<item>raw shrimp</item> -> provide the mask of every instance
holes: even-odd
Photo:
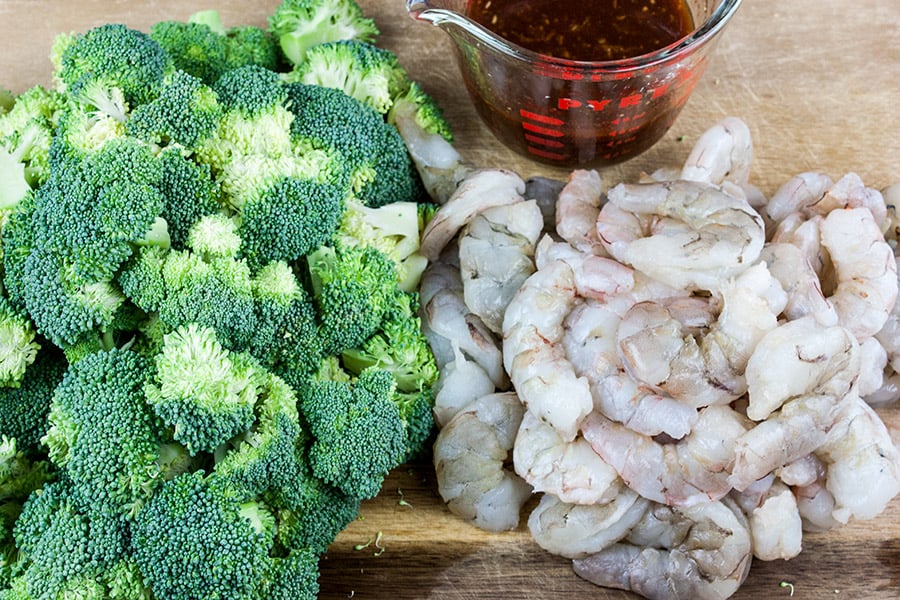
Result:
[[[551,493],[563,501],[576,504],[592,504],[608,502],[620,492],[622,484],[616,471],[596,454],[584,438],[579,437],[567,442],[551,427],[534,416],[530,411],[526,411],[516,438],[513,454],[513,461],[516,472],[538,492]]]
[[[842,404],[836,423],[828,432],[824,443],[816,450],[816,454],[826,465],[825,486],[834,499],[835,505],[832,515],[839,523],[847,523],[851,518],[863,520],[872,518],[883,512],[890,500],[900,493],[900,451],[894,443],[884,423],[870,406],[858,396],[851,394]]]
[[[766,211],[769,217],[778,223],[792,213],[803,214],[807,208],[816,204],[822,199],[827,191],[834,183],[830,176],[824,173],[816,172],[803,172],[792,177],[777,189],[770,199],[766,207]]]
[[[573,567],[577,575],[597,585],[632,591],[652,600],[724,600],[734,594],[746,578],[752,561],[752,543],[747,518],[732,500],[726,498],[720,501],[703,503],[695,506],[675,508],[663,505],[652,505],[626,539],[586,558],[573,560]]]
[[[733,442],[734,461],[728,483],[741,492],[751,486],[754,482],[816,450],[824,443],[828,432],[837,421],[839,412],[839,401],[831,395],[809,395],[795,398],[783,404],[780,410],[756,425]]]
[[[824,216],[836,209],[851,208],[864,208],[869,210],[882,232],[886,231],[888,224],[886,203],[880,191],[867,187],[859,176],[854,173],[847,173],[827,189],[819,201],[809,207],[808,212]]]
[[[574,307],[565,319],[562,343],[565,352],[577,375],[586,378],[591,383],[617,372],[621,366],[617,355],[616,332],[622,316],[614,308],[604,302],[588,299]]]
[[[581,505],[564,502],[552,494],[544,494],[538,505],[529,515],[528,526],[532,537],[539,546],[553,554],[569,558],[582,558],[600,551],[624,538],[643,515],[650,503],[628,488],[623,486],[618,495],[608,502],[600,504]]]
[[[837,288],[829,298],[839,316],[839,322],[848,328],[859,339],[876,334],[886,322],[897,299],[898,292],[897,264],[891,246],[885,241],[882,233],[871,212],[865,208],[833,209],[825,218],[821,227],[822,245],[829,253],[837,275]]]
[[[811,532],[824,532],[841,525],[834,517],[835,501],[831,493],[825,488],[824,479],[805,486],[799,486],[795,488],[798,508],[804,531]]]
[[[689,433],[698,420],[698,413],[696,409],[686,404],[667,396],[659,394],[641,386],[625,373],[620,372],[599,379],[591,388],[595,398],[595,409],[611,420],[615,421],[638,433],[649,436],[655,436],[663,433],[673,439],[681,439]]]
[[[667,284],[683,289],[716,290],[725,280],[738,274],[757,261],[765,241],[764,221],[745,199],[733,196],[710,184],[686,181],[674,181],[646,184],[618,184],[608,191],[608,200],[622,209],[655,217],[650,235],[628,242],[620,253],[623,262]]]
[[[700,135],[684,164],[679,177],[684,180],[710,183],[718,185],[728,181],[740,186],[748,182],[753,155],[753,145],[749,129],[744,121],[735,117],[726,117]]]
[[[438,490],[450,511],[482,529],[497,531],[514,529],[519,521],[521,508],[531,495],[531,488],[505,466],[523,415],[523,408],[513,392],[486,395],[470,404],[453,418],[438,434],[433,448]]]
[[[605,301],[610,296],[632,290],[634,283],[634,271],[616,260],[580,251],[565,242],[555,242],[549,235],[545,235],[538,244],[535,255],[535,263],[538,269],[552,260],[561,260],[572,268],[577,296]]]
[[[629,244],[634,241],[650,234],[650,217],[623,209],[610,202],[606,202],[601,208],[596,221],[596,228],[598,237],[609,255],[621,262],[625,261],[627,255],[626,251]]]
[[[791,243],[768,243],[763,249],[761,258],[767,265],[770,272],[781,284],[787,295],[787,301],[784,310],[784,316],[791,320],[810,315],[822,326],[835,326],[838,322],[838,316],[832,304],[827,301],[821,287],[819,278],[809,261],[800,248]]]
[[[556,231],[560,237],[581,252],[605,255],[605,251],[599,237],[596,225],[604,190],[603,181],[596,170],[575,170],[570,175],[565,186],[559,193],[556,208]]]
[[[543,218],[536,202],[532,200],[487,209],[472,218],[461,231],[458,238],[459,261],[465,301],[468,308],[492,331],[501,334],[503,317],[507,305],[524,280],[535,271],[533,256],[537,242],[543,228]]]
[[[572,365],[565,356],[565,350],[561,343],[564,331],[563,325],[565,317],[577,303],[573,270],[563,261],[553,261],[538,270],[527,279],[508,305],[503,325],[503,361],[510,378],[522,401],[530,412],[553,427],[565,441],[572,441],[575,437],[582,420],[592,409],[593,403],[587,379],[577,376]]]
[[[762,560],[790,559],[798,555],[802,548],[802,520],[798,509],[797,500],[790,488],[782,482],[775,481],[759,506],[753,509],[748,515],[754,556]]]
[[[760,340],[748,362],[745,373],[748,387],[749,401],[747,416],[756,421],[762,421],[785,402],[793,398],[816,394],[839,398],[843,397],[858,378],[860,367],[859,344],[846,328],[840,326],[822,327],[810,316],[788,321],[769,332]]]
[[[456,358],[453,344],[469,359],[477,363],[489,376],[497,388],[505,391],[509,383],[503,364],[500,341],[484,324],[480,318],[470,312],[464,301],[459,271],[442,262],[430,263],[423,275],[420,290],[421,303],[420,310],[423,331],[435,355],[439,369]]]
[[[525,188],[525,183],[518,174],[508,170],[477,170],[461,182],[447,201],[437,211],[422,232],[420,250],[421,254],[430,260],[436,260],[445,246],[459,231],[464,225],[476,215],[488,208],[507,205],[522,201]]]
[[[859,376],[856,383],[856,392],[865,399],[882,389],[885,371],[888,361],[887,352],[876,338],[869,337],[862,340],[859,345],[860,363]]]
[[[664,443],[649,436],[639,434],[595,412],[588,416],[582,428],[583,435],[600,457],[613,466],[628,486],[650,500],[674,506],[690,506],[722,498],[730,491],[729,474],[734,458],[734,441],[743,435],[749,426],[745,418],[727,406],[712,406],[701,409],[697,422],[690,434],[676,443]]]
[[[433,412],[436,425],[440,428],[445,426],[455,415],[477,399],[494,392],[495,385],[491,378],[478,363],[466,358],[455,343],[451,343],[455,356],[454,360],[445,363],[440,367],[439,376],[433,388],[435,396]]]

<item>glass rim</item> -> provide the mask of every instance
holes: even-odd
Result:
[[[451,24],[467,32],[480,42],[495,51],[520,62],[539,65],[550,70],[577,71],[596,73],[639,70],[662,63],[671,62],[704,45],[723,29],[737,11],[743,0],[722,0],[711,14],[689,34],[662,48],[643,54],[623,59],[594,61],[565,59],[539,53],[520,46],[501,37],[463,15],[448,9],[432,8],[427,0],[406,0],[407,11],[416,18],[430,22],[435,25]]]

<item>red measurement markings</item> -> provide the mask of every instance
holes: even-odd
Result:
[[[532,112],[521,108],[519,112],[522,119],[522,128],[524,132],[524,138],[527,143],[528,152],[539,157],[551,160],[562,160],[566,157],[557,150],[564,148],[564,143],[558,140],[565,135],[561,128],[565,122],[558,118]]]

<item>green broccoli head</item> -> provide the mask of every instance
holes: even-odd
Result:
[[[241,239],[241,252],[253,269],[258,269],[270,261],[294,262],[313,251],[331,239],[340,222],[344,206],[344,191],[333,185],[303,178],[284,177],[273,184],[259,196],[248,201],[241,209],[239,235]]]
[[[352,0],[283,0],[269,19],[269,29],[276,38],[285,57],[292,65],[299,65],[304,61],[308,49],[319,44],[333,41],[353,39],[372,43],[380,33],[374,21],[364,16],[361,8]]]
[[[68,94],[78,95],[85,87],[99,83],[104,86],[120,89],[127,104],[132,108],[156,97],[162,87],[165,76],[172,70],[172,60],[163,48],[146,33],[118,24],[105,24],[74,36],[65,46],[60,57],[60,64],[55,76]]]
[[[18,448],[31,454],[39,449],[40,440],[46,433],[48,426],[47,416],[55,387],[59,384],[68,365],[62,353],[49,343],[37,353],[35,361],[25,371],[22,379],[16,387],[0,387],[0,434],[17,440]]]
[[[350,96],[370,106],[383,115],[388,112],[395,97],[405,89],[408,76],[395,54],[388,50],[367,42],[352,39],[319,44],[308,49],[305,60],[284,76],[285,81],[316,85],[342,90]]]
[[[261,373],[256,363],[246,355],[230,352],[221,346],[213,329],[189,323],[164,336],[162,349],[155,361],[155,374],[145,388],[147,401],[165,425],[172,429],[172,438],[183,445],[192,454],[212,451],[232,437],[248,430],[254,421],[254,407],[259,391]]]
[[[277,40],[265,29],[250,25],[240,25],[229,28],[225,31],[226,57],[227,70],[250,65],[256,65],[274,71],[280,71],[280,51]]]
[[[345,349],[358,346],[377,331],[397,288],[397,276],[394,262],[384,254],[373,247],[337,245],[324,246],[307,256],[307,264],[310,276],[313,296],[321,326],[320,332],[329,354],[337,354]]]
[[[225,38],[205,24],[167,20],[152,24],[148,35],[167,52],[176,68],[185,72],[207,84],[213,84],[227,68],[227,55]]]
[[[71,483],[72,493],[97,507],[116,514],[132,515],[153,492],[159,452],[159,438],[154,417],[144,397],[144,388],[152,374],[152,366],[147,359],[130,350],[113,349],[88,355],[70,365],[56,389],[49,410],[49,429],[41,441],[47,448],[51,461],[64,472],[66,479]]]
[[[292,550],[285,558],[277,557],[273,559],[265,577],[265,583],[259,597],[269,600],[314,600],[318,597],[319,589],[319,554],[307,548],[299,548]]]
[[[34,361],[40,348],[40,342],[35,339],[34,327],[29,318],[11,304],[7,298],[0,296],[0,390],[5,388],[18,387],[25,376],[26,370]]]
[[[374,177],[358,191],[357,196],[366,206],[376,208],[399,202],[418,202],[426,197],[424,186],[405,143],[394,125],[385,122],[379,152],[373,165]]]
[[[244,500],[242,493],[233,489],[227,479],[198,472],[180,475],[166,482],[138,514],[132,527],[131,541],[135,560],[155,597],[175,600],[195,597],[200,589],[206,597],[227,598],[252,598],[271,563],[269,555],[274,540],[275,520],[264,505]]]
[[[390,372],[378,369],[367,369],[351,382],[319,379],[314,380],[300,392],[300,410],[314,440],[308,449],[313,475],[351,496],[359,498],[372,498],[379,492],[384,478],[391,469],[399,465],[406,452],[403,425],[398,409],[392,400],[396,384]]]

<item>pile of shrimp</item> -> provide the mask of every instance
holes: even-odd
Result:
[[[434,412],[439,429],[433,452],[439,490],[450,511],[486,530],[501,531],[518,527],[523,509],[537,495],[526,523],[535,542],[549,552],[572,559],[575,574],[598,585],[629,590],[648,598],[728,599],[746,579],[753,557],[763,561],[794,558],[801,550],[803,535],[878,516],[900,490],[900,452],[874,408],[900,399],[900,309],[897,271],[900,184],[876,191],[851,172],[837,179],[812,171],[791,178],[769,198],[748,181],[754,148],[745,122],[729,116],[700,136],[681,169],[667,169],[607,189],[596,170],[576,170],[563,182],[540,178],[527,180],[501,168],[460,172],[423,236],[422,251],[431,261],[420,288],[422,325],[441,367]]]

